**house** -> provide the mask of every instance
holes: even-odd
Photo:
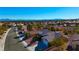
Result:
[[[79,50],[78,46],[79,48],[79,34],[73,34],[69,39],[70,42],[69,45],[72,46],[72,47],[75,51],[77,47],[77,50]]]
[[[43,39],[47,39],[49,43],[50,42],[53,40],[53,39],[61,37],[62,34],[61,31],[50,31],[47,29],[43,29],[43,30],[36,32],[42,35],[46,35],[45,36],[41,38]]]

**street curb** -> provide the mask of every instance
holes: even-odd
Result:
[[[3,38],[2,40],[1,38],[0,45],[0,51],[4,51],[5,43],[5,41],[9,31],[12,29],[10,27],[5,34]]]

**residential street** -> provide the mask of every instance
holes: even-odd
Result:
[[[6,38],[5,44],[4,51],[26,51],[28,49],[25,49],[23,45],[21,44],[23,43],[17,43],[19,39],[14,39],[15,36],[16,38],[16,33],[12,30],[14,29],[11,29]]]

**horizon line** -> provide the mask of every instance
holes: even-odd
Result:
[[[7,20],[5,19],[10,20],[57,20],[55,19],[60,20],[61,19],[61,20],[65,19],[63,20],[70,19],[79,19],[79,18],[55,18],[53,19],[54,18],[50,19],[24,19],[20,18],[22,19],[17,18],[19,19],[13,18],[15,19],[11,18],[13,19],[9,18],[0,18],[0,21],[2,19]]]

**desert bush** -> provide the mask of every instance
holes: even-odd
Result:
[[[63,45],[63,44],[68,42],[68,39],[67,39],[63,37],[59,38],[55,38],[53,41],[49,42],[49,46],[53,46],[57,47]]]
[[[1,35],[8,29],[6,27],[0,26],[0,35]]]
[[[76,29],[75,31],[78,35],[79,33],[79,29]]]

